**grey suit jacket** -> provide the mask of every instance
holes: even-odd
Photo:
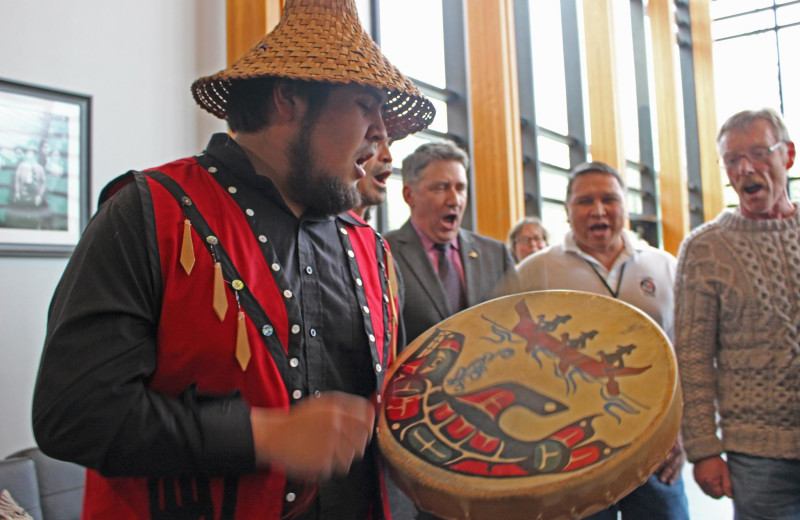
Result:
[[[401,228],[385,234],[403,279],[405,295],[402,314],[406,333],[405,337],[409,343],[426,330],[451,315],[442,285],[413,226],[408,220]],[[464,272],[467,306],[473,306],[499,296],[516,292],[518,283],[514,262],[506,245],[496,240],[461,229],[458,237],[460,254]]]

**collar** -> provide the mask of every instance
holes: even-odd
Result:
[[[616,259],[610,270],[606,270],[605,266],[592,256],[580,249],[574,237],[574,232],[570,229],[566,234],[564,240],[564,245],[565,251],[578,256],[607,272],[614,271],[622,266],[626,261],[634,256],[639,252],[650,246],[647,243],[638,237],[628,229],[623,229],[621,235],[623,242],[623,249]]]

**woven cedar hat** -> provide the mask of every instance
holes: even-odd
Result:
[[[435,114],[433,105],[416,86],[385,58],[377,45],[361,27],[353,0],[286,0],[280,23],[254,47],[229,67],[213,75],[197,79],[192,86],[194,99],[201,107],[221,119],[227,119],[227,103],[233,80],[273,77],[311,81],[338,83],[356,83],[384,90],[389,95],[383,118],[389,137],[398,139],[423,129],[431,123]]]

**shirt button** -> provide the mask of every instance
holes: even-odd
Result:
[[[211,173],[215,173],[219,170],[216,167],[212,166],[208,168],[208,171]]]
[[[299,366],[299,360],[296,358],[291,358],[289,362],[289,365],[293,368],[295,368]]]
[[[356,283],[359,287],[363,285],[363,281],[359,278],[357,278],[356,281]]]
[[[380,364],[376,364],[375,367],[376,372],[380,373],[382,370],[382,366]]]
[[[293,399],[297,400],[301,398],[302,396],[302,394],[301,390],[297,389],[293,391],[292,394]]]
[[[370,312],[368,307],[367,306],[363,306],[362,309],[365,314],[369,314]]]
[[[340,227],[339,230],[342,235],[347,235],[348,233],[346,228],[342,227]]]
[[[313,337],[315,337],[317,334],[316,330],[313,328],[311,329],[310,330],[310,335]]]
[[[267,241],[267,237],[264,235],[259,235],[258,240],[263,243],[266,243]]]
[[[306,266],[306,271],[309,275],[313,274],[313,270],[312,267],[308,266],[307,268]]]
[[[231,186],[229,187],[228,188],[228,192],[232,194],[238,193],[236,192],[238,191],[237,188],[235,186]]]
[[[274,329],[272,325],[267,324],[262,327],[262,335],[263,335],[268,337],[272,335],[274,331]]]
[[[348,249],[347,254],[350,258],[354,258],[355,255],[353,251]]]
[[[381,394],[377,394],[376,396],[376,400],[377,404],[381,404],[382,400],[382,398]]]
[[[388,303],[389,302],[389,298],[387,294],[384,294],[383,296],[384,302]]]
[[[283,294],[285,298],[289,299],[290,298],[291,298],[293,294],[292,291],[287,289],[288,290],[284,290]]]
[[[276,272],[280,270],[280,266],[278,263],[274,263],[271,265],[271,269]]]
[[[370,334],[369,337],[370,342],[375,342],[375,336],[372,334]]]
[[[300,330],[300,326],[298,324],[294,324],[291,328],[291,332],[294,334],[298,334]]]
[[[249,216],[254,216],[254,211],[252,209],[248,208],[245,211],[245,213]]]
[[[296,496],[295,493],[291,492],[290,492],[286,494],[285,499],[288,502],[293,502],[296,500]]]

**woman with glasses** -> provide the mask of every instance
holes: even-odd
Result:
[[[538,217],[525,217],[516,223],[511,229],[508,236],[508,246],[516,263],[520,262],[526,257],[535,252],[545,248],[548,244],[548,233],[541,221]]]

